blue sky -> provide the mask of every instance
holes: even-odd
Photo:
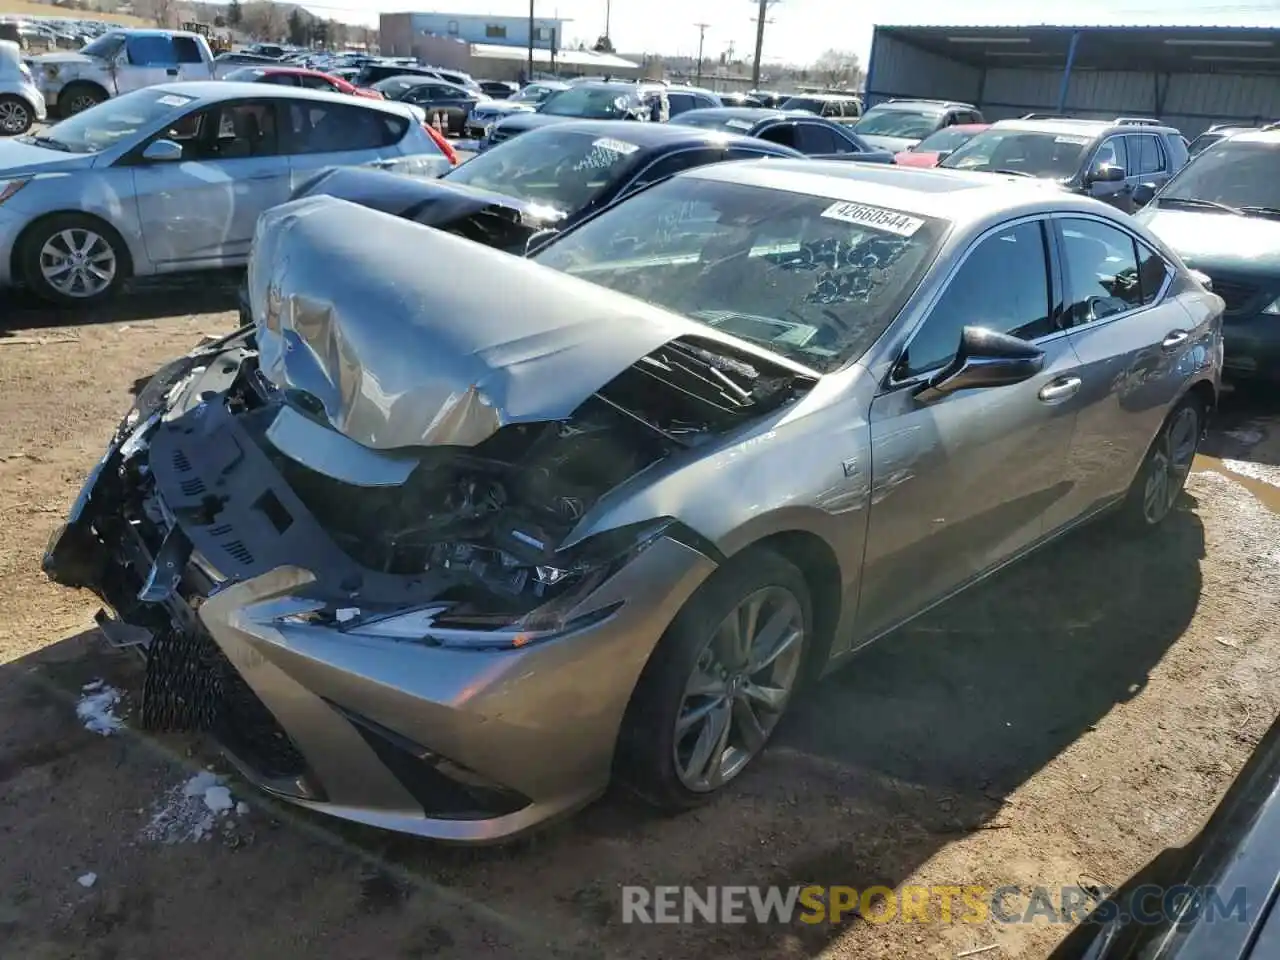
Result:
[[[1026,24],[1046,21],[1027,17],[1027,9],[1038,4],[1005,0],[919,0],[910,4],[888,0],[780,0],[770,11],[765,40],[765,61],[808,62],[829,47],[853,50],[865,59],[869,49],[872,23],[927,23],[965,25]],[[698,38],[697,21],[711,24],[706,34],[706,54],[716,56],[732,42],[736,51],[751,51],[754,41],[756,0],[612,0],[611,32],[619,51],[696,55]],[[1073,0],[1070,18],[1050,22],[1085,24],[1280,25],[1280,0],[1163,0]],[[352,22],[376,24],[378,12],[433,9],[452,12],[528,16],[527,0],[437,0],[436,4],[403,0],[302,0],[313,12]],[[538,15],[571,18],[565,32],[569,41],[593,41],[604,29],[606,0],[534,0]]]

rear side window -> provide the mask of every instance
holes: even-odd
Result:
[[[298,86],[298,80],[296,76],[289,74],[272,73],[264,75],[261,82],[277,85],[286,86]]]
[[[290,102],[289,107],[289,128],[291,152],[301,154],[371,150],[389,146],[399,142],[407,132],[408,120],[379,111],[343,104]]]
[[[1165,168],[1163,153],[1157,137],[1149,135],[1142,135],[1135,137],[1131,137],[1131,148],[1136,146],[1136,151],[1131,150],[1131,160],[1136,160],[1134,173],[1141,174],[1150,174],[1162,172]],[[1132,155],[1136,152],[1136,158]]]
[[[669,103],[670,115],[674,116],[680,113],[693,109],[698,105],[693,96],[685,93],[672,93],[668,95]]]
[[[1065,217],[1060,222],[1066,285],[1065,298],[1069,323],[1074,326],[1096,321],[1136,308],[1144,302],[1134,241],[1128,233],[1098,221]]]
[[[306,75],[298,77],[298,81],[302,87],[332,92],[335,90],[335,85],[325,78]]]
[[[1149,305],[1154,303],[1164,286],[1169,274],[1170,268],[1161,256],[1143,243],[1135,240],[1135,248],[1137,253],[1138,273],[1142,305]]]
[[[169,65],[178,62],[170,38],[163,35],[137,35],[127,37],[126,44],[128,62],[135,66],[143,66],[159,64]]]
[[[177,63],[202,63],[204,59],[200,45],[193,37],[174,37],[172,41]]]

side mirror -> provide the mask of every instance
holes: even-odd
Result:
[[[1044,364],[1044,352],[1025,340],[977,326],[965,326],[961,334],[960,344],[952,361],[933,376],[917,391],[916,398],[923,403],[929,403],[961,390],[1009,385],[1025,381],[1040,371]]]
[[[524,256],[528,257],[544,246],[553,238],[557,235],[559,231],[553,228],[544,228],[536,231],[530,235],[526,241]]]
[[[1142,206],[1149,204],[1155,195],[1157,188],[1155,184],[1147,183],[1142,183],[1135,187],[1132,194],[1132,198],[1135,205]]]
[[[1125,168],[1110,164],[1104,164],[1089,175],[1088,180],[1090,186],[1096,183],[1118,183],[1124,181],[1127,175]]]
[[[145,148],[142,154],[143,159],[152,162],[177,162],[183,159],[183,147],[172,140],[160,139],[152,142]]]

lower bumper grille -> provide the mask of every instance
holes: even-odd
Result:
[[[148,653],[142,710],[143,727],[152,731],[209,732],[239,759],[267,779],[298,779],[307,773],[306,761],[279,723],[227,659],[213,640],[201,630],[189,634],[170,629],[155,638]]]

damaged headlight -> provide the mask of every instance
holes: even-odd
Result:
[[[353,635],[422,642],[441,646],[499,648],[517,648],[578,630],[607,618],[619,609],[620,601],[583,609],[582,605],[594,591],[665,533],[672,521],[665,519],[618,528],[598,535],[572,549],[554,555],[548,563],[535,566],[530,586],[518,597],[500,601],[496,593],[481,599],[439,600],[410,609],[385,610],[355,606],[325,605],[283,616],[280,622],[329,626]]]

